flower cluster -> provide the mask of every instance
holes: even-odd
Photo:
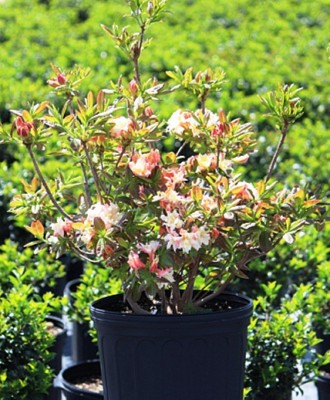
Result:
[[[39,184],[27,185],[28,193],[16,196],[12,203],[12,212],[32,217],[32,224],[27,228],[37,237],[40,246],[48,246],[59,255],[69,251],[86,260],[105,263],[122,282],[126,300],[135,312],[143,312],[138,303],[140,296],[144,293],[150,298],[161,298],[164,313],[181,313],[193,303],[197,308],[226,288],[235,277],[246,277],[247,266],[250,260],[264,255],[283,240],[291,244],[295,234],[306,225],[321,219],[319,200],[302,188],[284,189],[271,179],[280,148],[275,153],[264,179],[257,182],[248,182],[241,173],[256,145],[252,125],[230,117],[222,110],[213,113],[204,106],[208,94],[218,90],[223,80],[223,73],[207,70],[190,77],[191,69],[184,74],[178,69],[168,74],[177,84],[169,89],[155,79],[142,82],[138,66],[139,56],[143,47],[143,35],[122,36],[114,29],[104,28],[125,49],[134,48],[134,52],[129,53],[134,65],[134,76],[126,83],[121,79],[95,95],[91,92],[83,99],[76,85],[87,74],[81,69],[65,72],[54,66],[54,76],[47,83],[66,100],[61,111],[55,105],[46,102],[16,113],[15,126],[18,135],[8,134],[8,138],[22,143],[31,157]],[[282,143],[290,127],[301,114],[300,101],[296,98],[297,90],[292,86],[284,86],[263,100],[279,122]],[[181,89],[195,93],[200,103],[197,111],[178,109],[165,122],[153,112],[153,102],[159,97]],[[63,161],[63,170],[53,183],[43,173],[36,156],[41,148],[44,158],[57,156]],[[171,135],[181,145],[176,152],[163,150],[162,140]],[[163,1],[154,1],[153,12],[138,16],[151,22],[163,7]],[[210,290],[195,300],[193,293],[199,287]],[[191,155],[185,155],[184,149],[189,146]],[[136,44],[128,46],[134,38]]]

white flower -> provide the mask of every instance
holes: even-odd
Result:
[[[167,213],[167,215],[163,215],[161,216],[161,220],[164,222],[165,226],[171,230],[180,229],[183,225],[184,223],[181,218],[179,214],[175,209],[174,211],[170,212]]]
[[[181,135],[186,131],[190,131],[197,127],[198,123],[191,112],[186,111],[182,111],[180,108],[179,110],[175,111],[169,119],[167,125],[168,132],[175,133],[180,136]]]
[[[94,219],[97,217],[101,219],[104,223],[107,230],[110,230],[113,226],[117,226],[123,215],[120,211],[118,205],[113,203],[105,204],[97,203],[92,205],[87,212],[87,216],[85,222],[85,224],[90,226],[94,224]]]
[[[165,242],[167,242],[167,249],[169,249],[172,247],[174,251],[175,251],[182,248],[182,237],[175,232],[171,231],[167,233],[164,238]]]
[[[206,228],[204,226],[200,227],[194,226],[191,232],[184,229],[180,230],[179,234],[175,232],[171,231],[163,238],[167,243],[167,247],[168,249],[172,247],[174,251],[178,250],[182,250],[184,254],[188,254],[192,249],[198,250],[204,245],[208,245],[210,241],[210,234],[206,232]]]
[[[190,200],[185,197],[169,186],[166,191],[158,192],[158,194],[153,197],[154,201],[163,201],[172,204],[182,204],[186,203]]]
[[[211,211],[218,208],[218,204],[215,198],[210,196],[211,195],[206,195],[204,194],[202,199],[201,202],[201,206],[207,211]]]
[[[206,232],[206,227],[204,226],[202,226],[198,228],[196,226],[196,231],[194,232],[196,236],[196,240],[198,248],[194,247],[197,251],[201,246],[202,245],[208,245],[210,241],[210,234]]]
[[[121,116],[119,117],[111,119],[107,122],[115,124],[114,125],[110,130],[112,136],[116,138],[121,138],[119,137],[125,136],[134,128],[134,124],[132,120],[130,118],[126,118],[126,117]]]

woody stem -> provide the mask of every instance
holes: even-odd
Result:
[[[266,183],[268,182],[272,174],[274,169],[279,155],[284,143],[288,132],[289,126],[289,122],[285,120],[283,128],[281,131],[281,138],[277,146],[276,150],[270,163],[266,178]]]
[[[41,183],[45,190],[49,198],[53,204],[56,209],[61,213],[63,217],[72,221],[73,220],[71,216],[67,214],[64,210],[58,203],[54,197],[40,169],[37,161],[33,153],[31,144],[25,144],[33,164],[35,170],[41,182]]]
[[[103,201],[101,193],[101,187],[99,179],[94,165],[91,159],[86,143],[83,141],[82,140],[82,144],[86,157],[87,161],[92,173],[95,184],[97,195],[100,202],[103,203]]]

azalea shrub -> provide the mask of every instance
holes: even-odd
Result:
[[[112,276],[121,280],[125,298],[134,312],[148,312],[138,303],[142,295],[159,302],[162,312],[175,314],[199,309],[227,288],[236,277],[247,278],[248,263],[252,260],[265,255],[282,242],[292,244],[296,233],[311,223],[321,227],[324,211],[323,203],[312,190],[296,186],[289,188],[273,180],[273,173],[291,127],[303,112],[298,88],[293,85],[283,85],[261,99],[275,124],[274,135],[278,135],[278,144],[263,178],[253,181],[246,180],[240,172],[256,149],[253,125],[233,117],[225,109],[209,110],[207,104],[210,95],[221,91],[226,74],[219,68],[194,72],[191,67],[183,71],[178,67],[166,73],[174,84],[160,83],[155,76],[145,80],[141,75],[140,55],[150,42],[146,34],[150,26],[163,17],[166,0],[142,1],[128,1],[132,18],[138,26],[136,33],[116,25],[102,27],[132,64],[130,79],[119,78],[110,82],[109,87],[81,96],[79,86],[89,71],[78,66],[69,71],[53,65],[53,76],[47,81],[54,93],[64,98],[62,107],[48,101],[30,105],[27,109],[14,111],[15,118],[12,129],[1,128],[4,141],[21,143],[32,160],[36,175],[24,193],[14,196],[10,209],[17,215],[28,215],[32,222],[27,228],[37,239],[32,243],[42,248],[47,246],[59,256],[70,251],[84,260],[102,262],[112,270]],[[154,104],[181,91],[191,95],[199,105],[197,111],[179,107],[165,121],[155,114]],[[42,172],[42,161],[48,157],[56,157],[72,164],[63,174],[59,169],[56,179],[50,179]],[[177,145],[175,151],[161,152],[162,143],[171,136]],[[49,140],[58,145],[58,150],[47,152]]]

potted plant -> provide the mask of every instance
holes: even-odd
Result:
[[[321,368],[318,376],[316,381],[316,385],[318,392],[318,400],[325,400],[329,399],[330,393],[330,369],[328,368],[325,369]]]
[[[34,296],[32,287],[16,280],[14,286],[4,294],[0,288],[0,392],[3,399],[13,400],[19,399],[26,400],[31,399],[40,400],[57,398],[52,390],[52,381],[54,374],[51,365],[54,355],[51,350],[56,337],[50,333],[46,319],[56,305],[57,301],[50,293],[44,295],[43,299],[37,300]]]
[[[2,127],[4,140],[17,141],[24,146],[34,165],[37,183],[27,193],[15,196],[10,208],[14,213],[30,215],[32,222],[27,228],[36,238],[34,245],[50,247],[58,256],[70,252],[84,260],[104,264],[111,269],[112,277],[121,281],[123,294],[106,297],[92,303],[91,312],[98,336],[105,400],[119,400],[151,398],[158,400],[180,398],[212,400],[217,397],[233,400],[242,399],[247,327],[252,310],[250,298],[225,292],[236,277],[247,278],[248,263],[255,258],[262,257],[282,242],[293,243],[295,234],[307,225],[319,223],[323,218],[323,204],[312,191],[297,187],[289,189],[273,180],[273,173],[289,129],[303,112],[297,89],[292,85],[285,85],[262,99],[277,123],[279,143],[263,180],[248,183],[240,173],[255,147],[252,125],[233,118],[221,109],[217,115],[206,108],[208,95],[221,91],[225,76],[221,69],[200,71],[194,74],[190,67],[184,73],[178,68],[167,73],[176,86],[168,87],[154,78],[144,80],[141,74],[140,55],[149,42],[145,35],[148,28],[163,16],[166,0],[130,0],[129,4],[132,17],[140,28],[131,35],[126,28],[102,26],[132,62],[132,76],[127,80],[110,81],[110,87],[81,97],[77,86],[89,72],[78,67],[69,72],[53,66],[54,75],[48,82],[57,94],[65,96],[62,109],[47,101],[16,112],[11,132]],[[200,104],[197,111],[178,109],[164,122],[154,112],[158,100],[182,89],[195,96]],[[42,155],[42,160],[60,158],[64,165],[72,164],[53,181],[44,175],[38,158]],[[163,140],[171,135],[179,146],[175,152],[162,149]],[[47,152],[48,144],[60,146],[57,152],[53,147]]]
[[[316,346],[320,354],[324,354],[328,350],[330,350],[330,295],[329,291],[330,283],[330,261],[325,261],[317,267],[317,273],[312,292],[309,299],[309,311],[312,313],[313,321],[318,337],[323,340]]]
[[[302,284],[296,288],[292,296],[283,297],[278,307],[274,303],[282,287],[275,282],[263,285],[264,295],[258,296],[254,303],[254,314],[248,332],[248,352],[246,372],[246,388],[250,390],[247,399],[260,400],[266,399],[271,400],[291,400],[293,392],[303,393],[302,386],[308,382],[315,381],[318,375],[318,370],[330,360],[330,352],[326,355],[319,355],[314,347],[322,340],[317,338],[312,322],[312,316],[308,311],[309,298],[312,291],[312,284]]]
[[[86,360],[63,368],[59,375],[55,378],[55,387],[60,388],[65,396],[66,400],[103,400],[103,387],[101,373],[101,368],[99,360]]]
[[[330,297],[329,293],[330,277],[330,261],[323,261],[318,267],[316,277],[311,294],[309,297],[309,311],[311,312],[313,323],[317,336],[320,340],[315,347],[318,353],[322,355],[330,351],[330,325],[329,321],[330,315]],[[316,388],[317,386],[319,400],[324,400],[330,397],[330,363],[321,367],[316,382]]]
[[[65,295],[68,299],[68,303],[65,310],[69,321],[71,324],[71,341],[70,345],[72,361],[75,363],[96,358],[98,353],[95,330],[91,326],[91,318],[89,310],[89,305],[96,299],[114,293],[120,292],[120,285],[118,280],[111,279],[111,269],[101,264],[96,264],[87,263],[83,273],[79,279],[75,279],[68,282],[65,288]]]

